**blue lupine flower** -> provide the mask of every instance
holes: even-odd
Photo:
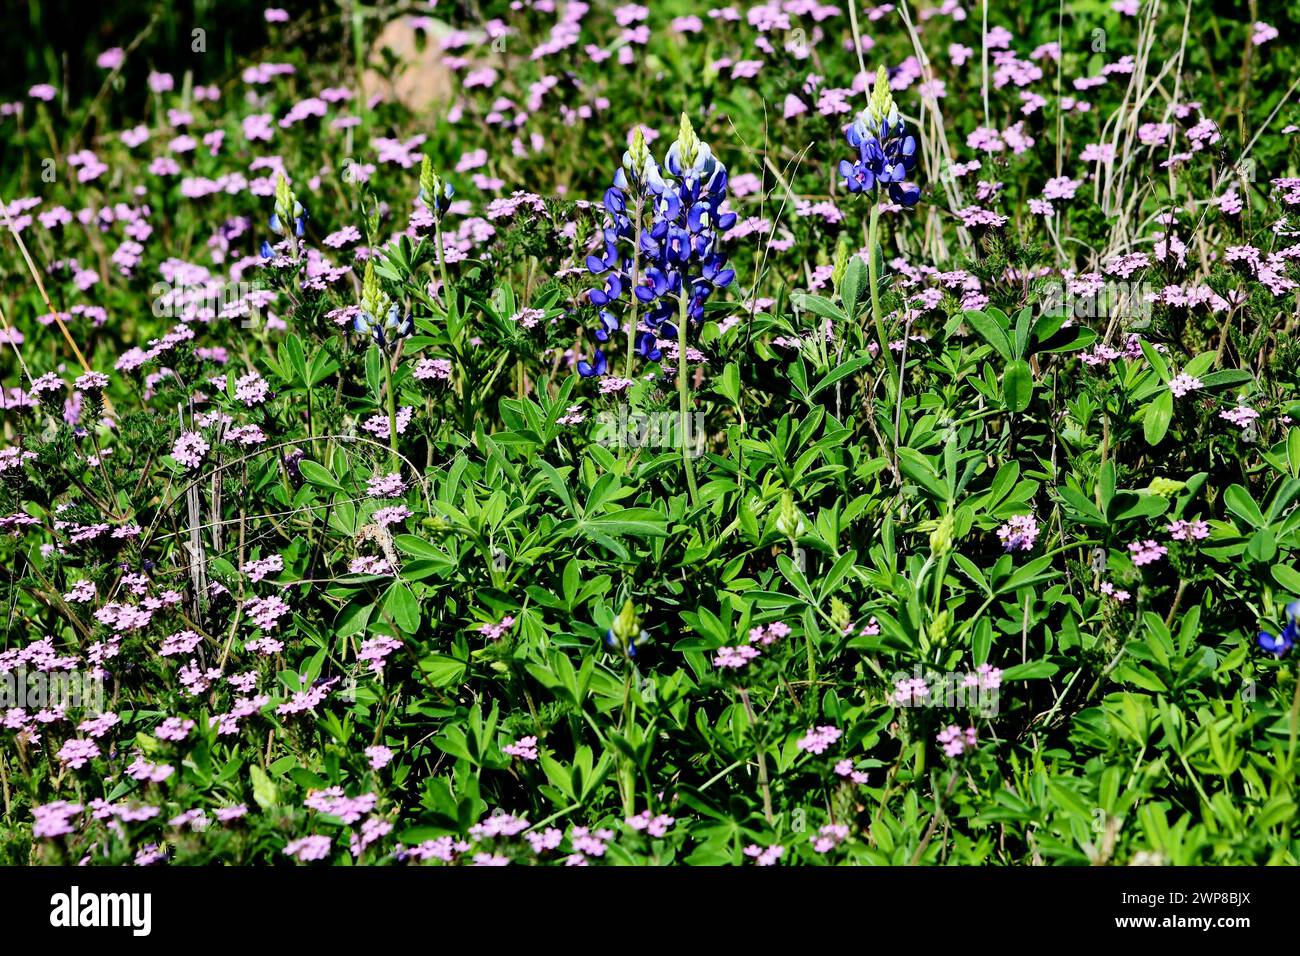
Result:
[[[649,635],[642,627],[632,601],[628,599],[619,613],[614,619],[611,626],[604,635],[604,642],[609,649],[630,659],[637,657],[637,647],[645,642]]]
[[[844,160],[838,165],[848,191],[874,196],[880,187],[884,187],[892,201],[908,207],[915,205],[921,195],[918,187],[906,183],[907,174],[915,168],[917,143],[914,137],[909,134],[889,91],[887,73],[881,66],[868,108],[859,115],[846,131],[846,139],[859,153],[855,161]]]
[[[446,212],[455,193],[452,183],[443,183],[441,191],[433,194],[428,193],[422,188],[419,194],[419,198],[428,207],[440,213]],[[432,202],[429,200],[432,194]]]
[[[1286,609],[1287,622],[1279,634],[1275,636],[1266,631],[1260,631],[1257,639],[1259,645],[1262,649],[1280,657],[1286,654],[1295,643],[1300,633],[1300,627],[1297,622],[1300,618],[1300,601],[1290,602]]]
[[[451,183],[444,181],[433,169],[430,159],[427,155],[422,158],[420,181],[419,198],[434,216],[440,220],[443,213],[447,211],[455,191]]]
[[[363,334],[369,334],[381,349],[387,349],[395,346],[400,340],[414,334],[413,316],[409,313],[402,317],[398,304],[394,303],[389,306],[383,322],[378,322],[370,312],[363,310],[359,311],[354,319],[354,331]]]
[[[398,303],[392,301],[382,288],[375,272],[373,260],[368,260],[363,277],[361,303],[353,322],[354,331],[370,336],[380,349],[393,349],[405,338],[413,334],[414,328],[413,316],[409,313],[403,315]]]
[[[582,359],[577,362],[577,369],[581,377],[588,377],[604,375],[607,369],[607,359],[602,349],[596,349],[592,363]]]
[[[606,192],[603,203],[608,215],[607,224],[603,231],[604,246],[601,255],[589,255],[586,262],[589,273],[606,276],[604,287],[588,291],[588,299],[592,304],[601,307],[616,303],[631,284],[632,260],[630,254],[625,254],[624,247],[635,244],[635,225],[627,213],[629,192],[635,200],[644,201],[650,169],[657,173],[639,130],[633,146],[624,156],[623,165],[615,175],[614,184]],[[603,307],[599,313],[599,324],[593,333],[598,342],[603,342],[622,327],[618,317]],[[593,362],[578,362],[579,374],[585,376],[604,374],[607,364],[603,350],[597,348]]]
[[[294,235],[301,238],[304,234],[304,227],[305,219],[309,217],[301,204],[295,201],[292,207]],[[277,234],[284,234],[282,221],[278,213],[272,214],[269,220],[269,228]]]
[[[663,355],[658,345],[660,336],[676,338],[676,324],[682,297],[687,296],[686,311],[689,322],[702,323],[705,303],[714,290],[730,285],[736,273],[726,266],[727,256],[718,249],[719,235],[734,226],[736,214],[720,210],[726,199],[727,169],[697,137],[687,116],[683,115],[678,139],[669,147],[661,170],[650,156],[639,131],[603,201],[608,217],[602,254],[589,256],[586,264],[590,273],[606,277],[604,287],[590,290],[587,297],[600,308],[617,303],[631,286],[632,254],[640,255],[644,267],[632,292],[642,306],[634,348],[645,360],[658,361]],[[627,210],[638,201],[650,202],[651,222],[641,233],[640,249],[626,249],[635,243],[635,225]],[[602,308],[594,337],[602,343],[622,325],[610,309]],[[578,362],[579,375],[602,375],[608,365],[602,350],[597,349],[593,362]]]
[[[305,221],[308,217],[308,213],[295,196],[283,174],[277,176],[274,211],[267,222],[271,232],[288,240],[290,235],[300,238],[305,234]],[[269,241],[263,240],[259,250],[263,259],[272,259],[275,251]]]
[[[635,643],[630,642],[625,645],[617,637],[612,629],[606,631],[604,639],[606,646],[611,650],[624,654],[630,658],[636,658],[636,647]]]

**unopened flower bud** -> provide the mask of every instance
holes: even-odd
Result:
[[[801,533],[805,526],[803,519],[794,501],[792,493],[786,491],[782,496],[777,523],[777,529],[787,538],[793,540]]]
[[[841,234],[836,246],[832,269],[832,285],[837,294],[841,294],[841,285],[849,264],[850,248],[846,235]]]
[[[845,633],[850,627],[852,623],[852,617],[849,608],[837,597],[833,597],[831,602],[830,619],[837,633]]]
[[[930,536],[930,547],[933,554],[938,557],[946,554],[952,550],[954,533],[954,519],[951,512],[944,516]]]

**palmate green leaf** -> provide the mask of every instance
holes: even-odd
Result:
[[[452,756],[475,764],[479,763],[478,757],[471,748],[470,741],[466,733],[461,727],[454,725],[448,725],[441,736],[434,739],[433,743],[439,749]]]
[[[320,350],[313,354],[308,371],[307,380],[310,387],[317,386],[339,370],[340,366],[326,351]]]
[[[1052,561],[1051,556],[1041,556],[1018,568],[1004,581],[999,584],[996,589],[1000,593],[1007,593],[1048,579],[1054,576],[1057,572],[1051,569]]]

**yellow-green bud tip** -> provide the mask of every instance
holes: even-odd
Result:
[[[688,168],[694,165],[698,153],[699,141],[692,124],[687,114],[683,112],[680,119],[678,142],[680,156],[683,167]]]

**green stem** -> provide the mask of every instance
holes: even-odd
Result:
[[[687,292],[684,287],[679,295],[678,343],[679,347],[678,364],[678,384],[680,419],[679,440],[681,447],[683,469],[686,477],[691,505],[695,507],[697,503],[697,489],[691,457],[691,450],[687,441],[688,427],[689,386],[687,376],[688,369],[687,346],[688,306]]]
[[[440,215],[435,215],[435,242],[439,265],[440,277],[442,281],[442,297],[447,316],[450,322],[451,306],[451,286],[448,275],[441,226]]]
[[[309,446],[311,449],[313,458],[319,461],[317,456],[316,435],[314,426],[313,405],[313,387],[308,383],[306,388],[307,410],[307,421],[309,432]]]
[[[891,356],[878,293],[879,277],[877,263],[877,258],[879,251],[879,205],[873,201],[869,220],[868,243],[868,270],[871,308],[877,335],[881,359],[887,371],[891,397],[897,390],[898,374],[894,367]]]
[[[636,206],[635,238],[632,259],[632,267],[630,305],[630,312],[628,322],[627,352],[625,377],[631,379],[633,375],[633,364],[638,317],[638,308],[639,302],[635,293],[639,283],[639,263],[644,199],[638,195]]]
[[[624,755],[619,772],[619,784],[625,817],[632,817],[635,812],[635,769],[632,759]],[[630,666],[625,678],[621,732],[625,739],[629,738],[631,725],[634,718],[635,708],[630,695],[633,678],[633,673]]]
[[[400,464],[397,441],[396,408],[396,397],[393,382],[392,362],[388,356],[381,353],[384,364],[387,398],[387,407],[390,432],[390,447],[395,464]]]
[[[754,738],[756,757],[758,768],[758,780],[762,797],[765,817],[770,825],[775,821],[769,776],[765,753],[765,747],[758,731],[756,714],[752,706],[746,688],[740,687],[738,691],[749,720],[751,732]]]
[[[805,628],[805,641],[806,649],[808,681],[810,686],[815,686],[817,678],[816,663],[816,657],[811,628]]]
[[[1298,670],[1290,715],[1291,728],[1288,755],[1288,766],[1293,767],[1297,740],[1297,732],[1300,728],[1300,670]]]

